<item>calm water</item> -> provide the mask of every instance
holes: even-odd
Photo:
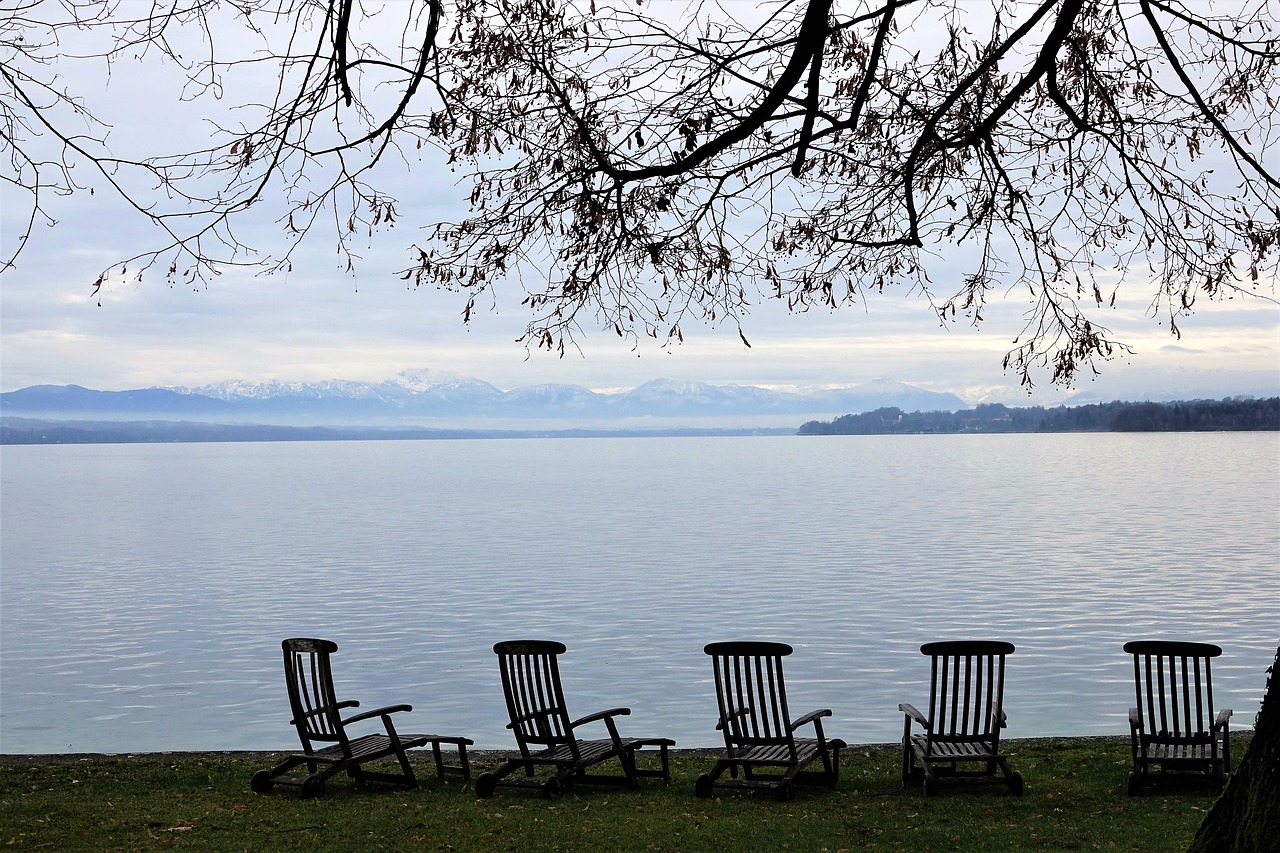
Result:
[[[2,453],[0,750],[7,753],[290,748],[293,740],[279,662],[279,639],[300,635],[335,639],[340,691],[369,707],[397,701],[415,704],[401,729],[465,735],[482,747],[510,748],[491,643],[521,637],[560,638],[570,649],[561,666],[574,715],[623,704],[634,708],[623,734],[671,735],[684,747],[716,743],[706,641],[741,638],[780,639],[797,646],[786,671],[794,712],[830,706],[829,733],[855,743],[889,742],[902,735],[897,703],[926,701],[927,673],[920,642],[975,635],[1013,641],[1006,702],[1012,737],[1124,733],[1131,688],[1122,643],[1138,636],[1217,641],[1227,652],[1214,676],[1220,704],[1236,709],[1235,726],[1251,727],[1280,631],[1280,435],[1227,434],[651,439],[4,447]]]

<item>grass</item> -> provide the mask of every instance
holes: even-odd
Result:
[[[374,785],[359,787],[343,776],[331,779],[323,799],[302,801],[288,788],[261,797],[249,792],[249,776],[274,762],[267,756],[221,755],[19,759],[5,756],[0,764],[0,844],[19,849],[75,850],[284,851],[411,850],[438,851],[603,851],[904,850],[908,851],[1125,850],[1169,851],[1185,849],[1217,793],[1201,789],[1127,797],[1128,741],[1115,739],[1013,741],[1007,744],[1014,766],[1026,777],[1026,795],[1012,798],[1000,787],[947,790],[926,800],[919,791],[899,788],[897,751],[856,747],[844,754],[839,790],[801,787],[793,801],[780,803],[767,796],[727,792],[707,801],[693,796],[693,779],[712,764],[708,754],[673,755],[671,786],[647,779],[639,791],[579,786],[558,800],[541,800],[535,793],[500,788],[492,799],[476,800],[470,783],[437,781],[426,760],[418,765],[422,787],[409,791]],[[1242,755],[1250,734],[1233,736],[1233,753]]]

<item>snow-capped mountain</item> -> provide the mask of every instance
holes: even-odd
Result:
[[[254,400],[264,400],[282,397],[295,397],[308,399],[335,398],[361,399],[376,396],[376,386],[358,382],[334,379],[314,383],[286,382],[271,380],[256,382],[245,380],[234,380],[192,388],[177,387],[171,390],[179,393],[197,395],[225,401]]]
[[[702,420],[739,425],[797,423],[894,405],[905,410],[956,410],[966,407],[960,398],[882,379],[852,388],[825,388],[807,392],[656,379],[624,392],[600,393],[580,386],[556,384],[529,386],[505,391],[481,380],[420,370],[406,372],[384,382],[368,383],[334,379],[322,382],[234,381],[194,388],[150,389],[123,392],[97,391],[71,386],[38,386],[0,395],[4,413],[31,417],[145,419],[195,418],[234,423],[338,424],[429,423],[552,419],[597,425],[637,418],[691,422]]]
[[[515,407],[526,407],[531,410],[554,411],[586,411],[601,404],[602,398],[606,396],[577,385],[559,384],[542,384],[513,389],[504,395],[505,403]]]
[[[1053,399],[1027,399],[1024,390],[991,387],[963,389],[965,398],[884,378],[854,386],[773,388],[655,379],[631,389],[599,392],[578,385],[540,384],[504,391],[486,381],[425,369],[405,371],[380,383],[333,379],[321,382],[235,381],[194,388],[153,388],[106,392],[77,386],[32,386],[0,395],[0,414],[17,417],[101,421],[183,421],[200,423],[311,426],[423,426],[471,429],[536,429],[636,427],[798,427],[801,423],[893,407],[906,412],[959,411],[980,403],[1004,403],[1012,406],[1077,404],[1118,400],[1170,401],[1245,396],[1268,398],[1280,395],[1280,375],[1269,372],[1228,372],[1189,376],[1157,372],[1115,380],[1106,377],[1075,392],[1051,388]]]
[[[423,369],[402,372],[392,379],[377,383],[334,379],[311,383],[293,382],[235,380],[192,388],[175,388],[174,391],[230,401],[277,399],[281,398],[316,399],[377,400],[392,402],[424,398],[436,400],[492,400],[501,398],[504,392],[482,380],[454,376]]]

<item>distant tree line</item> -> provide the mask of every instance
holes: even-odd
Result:
[[[846,414],[830,422],[810,421],[800,426],[799,435],[952,434],[959,433],[1255,431],[1280,431],[1280,396],[1266,399],[1234,398],[1163,403],[1149,402],[1115,402],[1067,407],[1010,407],[1000,404],[987,404],[956,412],[904,412],[894,406],[859,414]]]

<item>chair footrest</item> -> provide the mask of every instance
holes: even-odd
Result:
[[[657,747],[664,750],[674,746],[676,742],[668,738],[622,738],[624,748],[634,751],[638,751],[646,748]]]
[[[465,737],[447,736],[432,734],[415,733],[400,735],[401,740],[409,739],[422,740],[428,743],[451,744],[459,746],[470,746],[474,744],[473,740]]]
[[[670,781],[669,758],[669,748],[675,745],[675,741],[668,738],[625,738],[623,747],[628,750],[634,759],[636,756],[649,755],[656,753],[660,763],[659,769],[654,769],[634,767],[634,776],[648,778],[660,778],[666,781]]]
[[[431,746],[437,777],[443,779],[447,771],[461,774],[465,781],[470,781],[471,777],[470,763],[467,753],[467,747],[474,744],[473,740],[465,737],[447,736],[432,734],[414,734],[403,736],[423,741]],[[456,748],[458,757],[456,764],[447,763],[441,750],[442,745],[451,745]]]

